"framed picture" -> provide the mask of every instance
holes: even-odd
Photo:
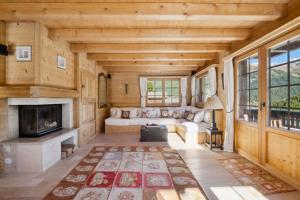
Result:
[[[29,46],[16,46],[16,61],[23,62],[27,62],[32,60],[32,48],[29,44]]]
[[[57,58],[57,67],[61,69],[66,69],[66,58],[60,55],[58,55]]]

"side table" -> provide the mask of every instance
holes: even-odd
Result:
[[[222,145],[223,138],[222,140],[223,131],[220,130],[206,129],[206,134],[205,143],[210,149],[215,148],[221,148],[219,149],[223,150],[223,143]],[[217,144],[217,136],[220,136],[219,142]],[[209,135],[209,144],[207,140],[207,139],[207,135]],[[212,141],[214,135],[214,144]]]

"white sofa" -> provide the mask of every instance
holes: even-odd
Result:
[[[111,108],[110,113],[110,117],[105,120],[105,133],[139,133],[141,125],[152,124],[157,124],[166,125],[168,128],[168,132],[175,132],[179,134],[185,141],[185,142],[190,144],[197,143],[204,143],[206,128],[210,128],[210,111],[205,110],[190,106],[186,106],[184,107],[170,107],[156,108],[152,107],[142,108]],[[191,121],[183,118],[178,113],[182,114],[186,111],[190,111],[188,112],[193,113],[197,116]],[[125,119],[121,118],[122,110],[126,111],[130,111],[130,119]],[[164,118],[160,115],[162,111],[166,112],[167,109],[169,113],[169,118]],[[146,111],[149,116],[145,117],[144,115]],[[176,120],[174,117],[176,112]]]

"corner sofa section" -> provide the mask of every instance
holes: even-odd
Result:
[[[190,144],[197,143],[203,143],[205,140],[206,128],[210,128],[210,111],[190,106],[183,107],[167,107],[159,108],[155,107],[139,108],[129,107],[131,108],[110,108],[110,117],[105,120],[105,133],[139,133],[142,125],[153,124],[157,124],[166,125],[169,133],[172,132],[176,132],[185,142]],[[122,111],[130,111],[130,118],[126,119],[122,118],[121,119]],[[187,119],[185,115],[188,113],[192,113],[196,115],[192,119]],[[166,111],[168,112],[168,116],[166,118]],[[163,112],[165,112],[162,117]],[[147,116],[144,114],[147,113]]]

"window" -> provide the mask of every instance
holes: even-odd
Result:
[[[283,128],[289,130],[300,130],[300,37],[284,42],[273,47],[269,49],[268,56],[268,101],[269,126],[279,128]]]
[[[204,75],[196,79],[196,88],[195,86],[196,92],[196,103],[202,103],[206,102],[207,99],[209,94],[209,85],[208,78],[207,74],[205,75]]]
[[[180,90],[180,79],[163,79],[159,78],[161,79],[148,79],[147,86],[147,105],[152,106],[179,106],[180,104],[181,99]]]
[[[243,60],[238,63],[238,104],[239,108],[238,111],[238,115],[239,119],[240,119],[251,122],[257,122],[258,112],[258,70],[259,64],[257,55],[253,55],[253,56],[247,58]]]

